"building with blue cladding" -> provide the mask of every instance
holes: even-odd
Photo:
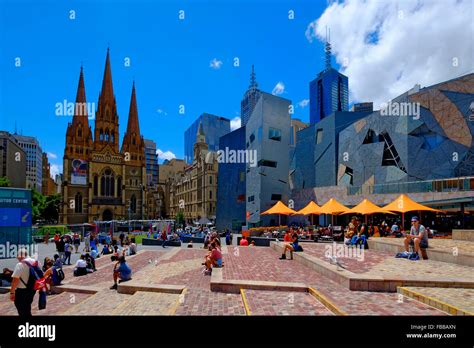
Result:
[[[336,176],[338,165],[338,155],[339,151],[338,147],[339,133],[356,121],[370,114],[370,112],[360,112],[338,111],[329,115],[319,122],[308,127],[298,132],[296,147],[292,159],[291,157],[290,184],[290,189],[302,189],[310,187],[317,187],[332,186],[337,184]]]
[[[156,153],[156,144],[153,140],[144,139],[145,145],[146,168],[147,186],[153,186],[158,184],[159,174],[158,157]]]
[[[230,132],[230,120],[224,117],[206,113],[202,113],[184,133],[185,159],[185,163],[191,164],[193,160],[194,152],[193,148],[196,141],[196,136],[200,122],[201,123],[206,137],[206,142],[209,147],[209,151],[217,151],[219,148],[219,141],[220,137]]]
[[[348,77],[335,70],[331,65],[331,45],[327,40],[325,51],[326,61],[326,65],[324,70],[320,72],[314,80],[310,82],[310,123],[313,124],[322,120],[334,112],[339,111],[348,111],[349,100]]]
[[[218,167],[218,180],[216,222],[216,226],[219,231],[223,231],[227,229],[237,232],[241,231],[243,225],[245,225],[246,210],[246,163],[242,162],[238,163],[219,162]],[[245,150],[245,137],[246,127],[243,126],[221,137],[219,147],[223,151],[241,151]]]
[[[279,220],[278,216],[261,216],[260,214],[279,201],[287,204],[289,197],[289,187],[288,183],[291,123],[289,108],[291,101],[262,91],[260,97],[246,125],[246,150],[255,154],[257,158],[255,167],[247,163],[246,176],[246,214],[250,214],[247,223],[248,227],[275,225]],[[282,217],[281,224],[287,221]]]

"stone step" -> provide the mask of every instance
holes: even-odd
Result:
[[[166,293],[149,292],[137,291],[133,295],[129,296],[119,305],[113,310],[111,314],[116,315],[174,315],[178,306],[180,295],[176,294]]]

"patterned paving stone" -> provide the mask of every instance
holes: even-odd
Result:
[[[60,314],[69,315],[111,315],[118,305],[129,298],[132,295],[121,294],[114,290],[106,290],[104,289],[89,297],[80,303]]]
[[[240,294],[231,294],[215,292],[211,292],[210,290],[192,289],[187,289],[183,296],[176,311],[176,315],[246,315],[244,305]]]
[[[53,295],[47,296],[47,304],[46,309],[40,311],[37,306],[38,296],[39,295],[35,295],[32,306],[32,315],[59,315],[72,308],[91,296],[90,294],[64,292],[64,293]],[[12,315],[17,316],[18,314],[13,302],[11,302],[9,298],[9,294],[2,294],[0,298],[0,315]]]
[[[179,300],[179,295],[166,293],[144,292],[139,291],[134,294],[129,296],[112,311],[111,315],[173,315]]]
[[[334,315],[327,308],[308,293],[295,292],[273,291],[249,290],[245,290],[245,295],[247,299],[251,315]]]
[[[408,291],[412,291],[442,302],[466,311],[470,313],[474,313],[474,289],[452,288],[423,287],[405,287]]]

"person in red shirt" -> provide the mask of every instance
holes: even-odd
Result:
[[[221,251],[217,248],[217,244],[213,241],[210,246],[211,251],[210,252],[206,257],[205,264],[206,268],[204,272],[204,274],[210,274],[212,270],[212,267],[222,267],[222,255]]]
[[[291,242],[292,238],[291,240],[291,234],[289,230],[287,230],[284,236],[284,242]]]
[[[242,246],[248,246],[248,242],[245,236],[244,235],[240,241],[239,245]]]

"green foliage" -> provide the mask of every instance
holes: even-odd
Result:
[[[39,192],[32,188],[32,202],[33,222],[43,221],[47,223],[56,223],[59,219],[59,213],[61,198],[60,194],[56,194],[49,196],[44,196]]]
[[[185,221],[184,214],[183,212],[178,212],[175,219],[177,225],[180,226],[184,226]]]
[[[11,185],[11,183],[8,177],[0,177],[0,187],[10,187]]]

